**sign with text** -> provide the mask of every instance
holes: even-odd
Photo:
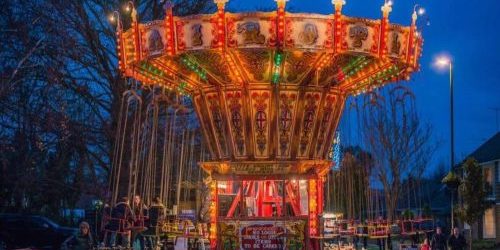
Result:
[[[285,226],[283,222],[255,221],[257,222],[246,222],[240,226],[241,249],[256,250],[264,249],[281,250],[285,249],[285,240],[283,236],[285,232]]]
[[[232,173],[240,175],[260,175],[283,174],[287,174],[291,172],[292,165],[288,164],[274,164],[270,163],[268,164],[264,163],[260,164],[240,164],[234,163],[236,164],[231,164]]]

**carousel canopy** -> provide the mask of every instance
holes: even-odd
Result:
[[[172,16],[172,4],[167,4],[165,19],[142,24],[137,21],[136,11],[132,10],[132,26],[126,32],[118,21],[117,27],[119,59],[119,67],[124,75],[140,81],[146,85],[158,85],[192,97],[206,140],[215,163],[239,162],[243,164],[250,162],[291,162],[293,172],[310,169],[311,164],[329,165],[328,156],[345,100],[350,95],[362,93],[391,82],[409,79],[411,73],[418,69],[418,61],[421,51],[422,39],[416,28],[417,13],[412,15],[411,25],[407,27],[389,23],[389,14],[392,9],[390,2],[383,5],[381,19],[377,20],[349,17],[342,14],[343,0],[333,0],[333,15],[290,13],[285,11],[286,0],[277,0],[277,10],[272,12],[236,13],[227,13],[224,9],[227,0],[215,0],[218,7],[217,13],[182,17]],[[205,166],[206,171],[227,171],[229,165],[211,164]],[[286,168],[274,166],[281,171]]]

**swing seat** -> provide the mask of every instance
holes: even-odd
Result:
[[[356,234],[357,236],[364,237],[369,236],[369,231],[368,226],[364,225],[358,225],[356,230]]]
[[[387,238],[389,233],[389,229],[387,225],[376,225],[378,226],[373,226],[373,227],[369,229],[369,237],[372,239],[376,239]]]
[[[421,220],[419,224],[419,229],[423,232],[432,232],[434,229],[434,220],[432,219],[421,219]]]
[[[400,226],[397,224],[392,225],[390,227],[390,231],[392,235],[397,235],[402,234],[402,230]]]
[[[109,222],[105,230],[106,232],[110,232],[122,234],[125,234],[129,233],[132,227],[131,228],[131,224],[128,220],[121,218],[111,218],[110,217]]]

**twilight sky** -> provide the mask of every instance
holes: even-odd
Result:
[[[497,15],[500,10],[500,0],[483,0],[479,1],[461,0],[394,0],[393,11],[390,15],[390,22],[409,25],[414,4],[417,3],[426,8],[426,14],[430,21],[430,26],[425,26],[425,17],[420,17],[425,41],[423,57],[421,59],[421,71],[413,75],[410,85],[416,96],[417,108],[421,118],[432,125],[435,140],[440,142],[440,147],[434,158],[434,163],[442,162],[449,166],[450,143],[449,120],[449,88],[448,75],[446,71],[438,71],[433,65],[434,58],[443,53],[450,54],[454,58],[455,76],[455,140],[456,162],[461,160],[498,131],[495,112],[492,108],[500,108],[500,38],[500,19]],[[381,15],[380,8],[383,4],[384,0],[346,0],[347,4],[343,7],[343,14],[350,16],[379,19]],[[334,10],[330,0],[290,0],[286,7],[293,12],[306,12],[325,14],[329,14]],[[227,6],[228,10],[251,11],[258,9],[274,9],[276,5],[274,0],[230,0]]]

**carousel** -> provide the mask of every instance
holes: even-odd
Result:
[[[174,16],[170,1],[165,4],[165,19],[140,24],[135,8],[131,10],[131,27],[127,30],[117,21],[117,44],[120,70],[124,77],[138,82],[141,88],[154,87],[173,92],[191,100],[209,156],[199,160],[199,166],[208,176],[205,181],[209,189],[207,197],[209,220],[207,233],[211,249],[316,249],[324,231],[320,218],[324,211],[324,185],[326,175],[332,166],[330,153],[346,98],[368,92],[391,82],[406,80],[419,68],[418,60],[421,54],[422,39],[416,25],[417,13],[413,13],[409,27],[390,23],[389,16],[392,10],[392,2],[385,2],[381,9],[381,18],[376,20],[345,16],[342,12],[345,0],[332,0],[332,15],[292,13],[286,11],[287,0],[276,0],[277,10],[270,12],[230,13],[225,11],[226,0],[215,0],[217,9],[216,13],[182,17]],[[151,169],[148,174],[138,175],[142,178],[155,178]],[[123,174],[115,174],[120,179]]]

